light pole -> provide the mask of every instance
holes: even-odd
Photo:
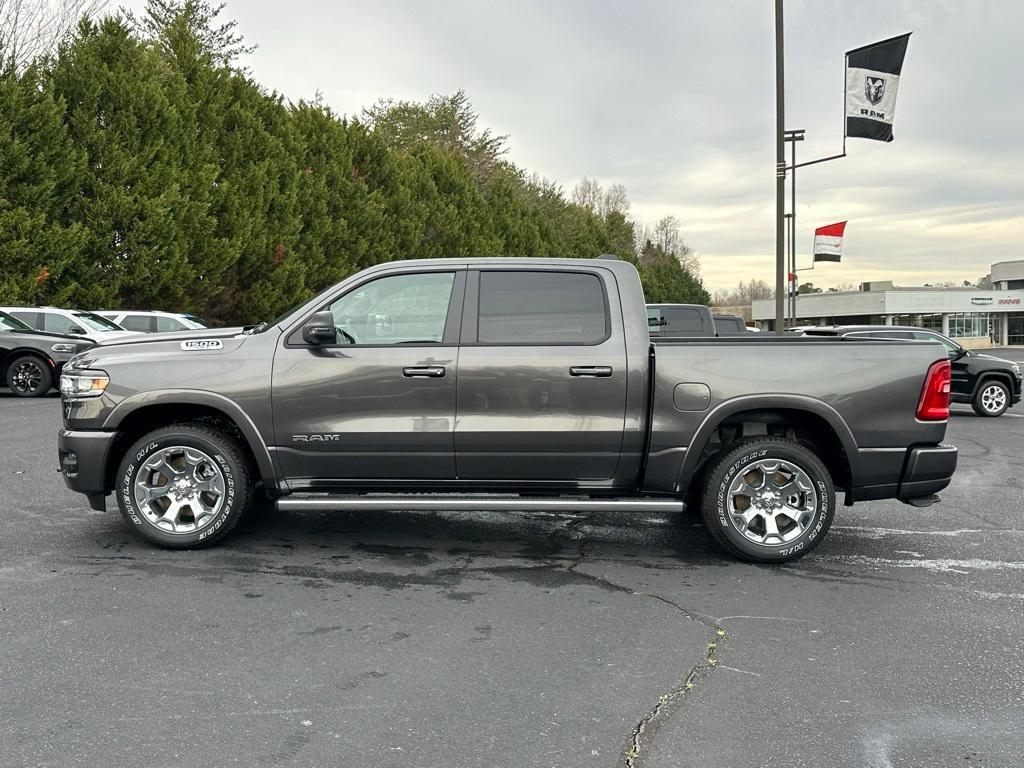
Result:
[[[783,20],[783,0],[775,0],[775,50],[776,82],[776,274],[775,301],[775,330],[777,335],[784,335],[785,269],[785,229],[784,225],[786,168],[784,134],[784,43]]]

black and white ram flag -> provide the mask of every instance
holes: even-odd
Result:
[[[910,33],[848,51],[846,55],[846,136],[868,138],[887,142],[893,140],[892,130],[898,86],[909,39]]]

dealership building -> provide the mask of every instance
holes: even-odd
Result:
[[[791,325],[843,325],[858,324],[914,326],[935,329],[969,347],[1004,346],[1024,346],[1024,260],[998,262],[992,265],[990,274],[980,287],[896,287],[890,282],[862,283],[860,291],[802,294],[796,300],[796,318]],[[773,299],[754,301],[751,308],[753,321],[762,329],[769,330],[774,326],[775,304]]]

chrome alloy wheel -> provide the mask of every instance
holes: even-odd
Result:
[[[43,376],[43,370],[40,363],[33,360],[25,360],[16,366],[11,377],[11,388],[24,393],[35,391],[41,384]]]
[[[811,523],[817,508],[818,498],[808,473],[792,462],[778,459],[762,459],[747,464],[736,476],[729,488],[727,503],[730,522],[747,540],[763,546],[775,546],[793,541],[802,535]]]
[[[183,446],[171,446],[157,451],[145,460],[138,472],[134,484],[134,496],[137,507],[151,524],[161,530],[171,533],[192,533],[209,525],[223,509],[226,496],[225,478],[220,467],[209,455],[196,448]]]
[[[1006,405],[1006,390],[1000,385],[993,384],[986,387],[981,394],[981,403],[983,408],[990,413],[997,413],[1004,409]]]

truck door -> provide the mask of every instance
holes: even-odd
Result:
[[[455,416],[457,341],[466,272],[458,270],[413,270],[370,278],[319,308],[332,311],[338,340],[333,344],[312,346],[302,341],[301,326],[288,332],[275,354],[272,399],[276,450],[283,473],[295,487],[328,486],[331,482],[370,479],[454,479],[455,471],[453,430]]]
[[[610,271],[597,268],[503,266],[471,272],[468,277],[457,387],[456,460],[459,480],[539,481],[599,481],[613,478],[619,460],[625,422],[627,374],[625,340],[616,284]]]

